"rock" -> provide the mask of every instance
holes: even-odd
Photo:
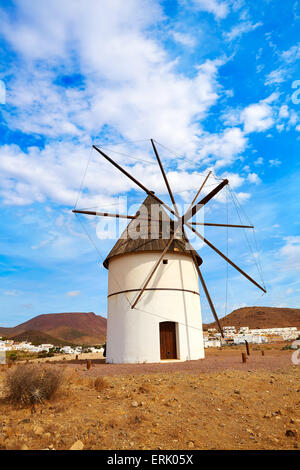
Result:
[[[271,416],[271,413],[264,413],[266,414],[262,417],[265,418],[271,418],[272,414]]]
[[[291,429],[287,429],[285,435],[288,437],[297,437],[297,431]]]
[[[77,440],[78,441],[74,442],[72,446],[71,446],[69,450],[83,450],[84,446],[85,445],[81,442],[83,441]]]
[[[191,440],[188,444],[188,448],[190,449],[194,448],[194,442],[192,441]]]
[[[132,401],[131,405],[133,406],[131,407],[138,407],[138,402],[136,401]]]
[[[102,397],[99,395],[98,394],[97,399],[100,399]]]
[[[24,450],[29,450],[29,449],[26,444],[23,444],[20,449],[21,450],[26,451]]]
[[[43,428],[39,426],[35,426],[33,429],[34,434],[38,436],[39,436],[43,435],[44,431],[44,429]]]
[[[235,395],[236,394],[240,394],[240,391],[236,389],[237,390],[234,390]]]

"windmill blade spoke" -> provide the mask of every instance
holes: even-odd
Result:
[[[191,204],[190,205],[189,209],[193,206],[200,193],[205,185],[208,179],[212,172],[213,171],[209,171],[209,172],[205,178],[199,189],[196,194]]]
[[[157,160],[163,177],[169,194],[175,211],[178,216],[179,214],[179,213],[173,194],[170,186],[165,172],[161,161],[157,150],[155,145],[153,139],[150,139],[151,141],[152,146]]]
[[[249,228],[253,229],[255,227],[251,225],[243,225],[227,224],[209,223],[191,222],[191,225],[211,226],[218,227],[227,227],[244,228]]]
[[[93,148],[99,153],[114,166],[117,168],[139,187],[149,195],[156,199],[158,203],[162,205],[171,213],[179,218],[175,212],[165,203],[159,198],[151,191],[135,178],[118,164],[95,145],[93,145]]]
[[[206,204],[217,194],[228,184],[228,180],[226,179],[225,179],[215,188],[209,193],[205,196],[196,204],[192,207],[188,209],[184,217],[185,223],[192,217]]]
[[[94,211],[82,210],[73,209],[72,212],[76,214],[80,214],[98,216],[109,217],[127,219],[131,220],[136,219],[151,222],[157,222],[161,224],[169,224],[171,220],[154,219],[150,217],[141,217],[141,215],[133,215],[115,214],[111,213]],[[172,225],[172,221],[171,221],[171,227]]]
[[[224,338],[224,334],[218,317],[213,303],[208,290],[205,282],[201,272],[198,265],[198,274],[204,291],[211,310],[213,314],[215,320],[217,324],[219,330],[221,334],[222,338]]]
[[[218,249],[210,242],[197,231],[191,224],[187,222],[186,225],[200,238],[218,254],[231,265],[239,272],[251,282],[264,292],[267,293],[266,289],[261,286],[252,278],[240,268],[232,261]]]
[[[75,209],[71,211],[74,213],[75,213],[87,215],[99,216],[110,217],[120,218],[129,219],[134,219],[138,216],[132,216],[120,214],[115,214],[103,212],[93,211],[79,210],[75,210]]]
[[[222,337],[224,338],[224,334],[219,321],[215,308],[209,293],[203,277],[198,264],[197,261],[195,253],[191,250],[191,252],[196,269],[202,286],[209,304],[210,308],[212,312]],[[188,237],[183,227],[183,231],[186,238],[189,244],[190,244],[189,238]]]

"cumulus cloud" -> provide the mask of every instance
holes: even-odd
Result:
[[[202,137],[199,142],[199,154],[203,157],[210,157],[210,160],[214,160],[216,168],[219,168],[231,163],[237,155],[243,152],[247,144],[247,140],[240,128],[234,127],[236,128],[228,128],[223,131],[223,133],[217,134],[207,134]]]
[[[273,114],[271,106],[264,101],[250,105],[243,110],[241,114],[241,120],[244,125],[244,130],[246,134],[254,132],[262,132],[272,127],[274,123]]]
[[[261,178],[255,173],[249,173],[247,176],[247,180],[251,183],[258,184],[261,182]]]
[[[36,2],[34,9],[29,1],[16,1],[19,14],[13,17],[3,13],[0,27],[6,39],[23,60],[22,74],[16,73],[16,69],[12,70],[14,77],[10,82],[9,106],[5,110],[4,117],[11,128],[52,138],[57,137],[87,139],[106,133],[121,135],[126,139],[137,139],[152,136],[176,148],[188,144],[195,149],[197,142],[197,133],[200,129],[198,121],[206,116],[209,109],[218,99],[221,88],[218,83],[218,69],[225,60],[207,60],[198,66],[196,74],[190,78],[176,72],[176,62],[171,61],[162,45],[147,33],[153,21],[157,22],[162,14],[158,2],[132,0],[125,2],[119,0],[98,2],[94,0],[88,2],[78,1],[75,5],[65,0],[53,0],[47,7],[44,2]],[[72,83],[72,76],[78,72],[84,76],[80,85],[61,86],[61,81],[66,75]],[[186,34],[174,32],[176,39],[191,45],[193,40]],[[78,61],[71,60],[75,55]]]

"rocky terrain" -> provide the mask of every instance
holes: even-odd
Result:
[[[52,400],[36,407],[34,414],[30,408],[19,408],[6,402],[4,392],[5,365],[0,372],[1,397],[0,402],[0,449],[203,449],[300,449],[300,367],[291,363],[291,351],[282,350],[282,345],[269,345],[263,357],[259,348],[253,349],[246,364],[240,364],[241,347],[207,351],[207,360],[193,361],[194,367],[186,369],[179,363],[178,369],[168,370],[164,364],[156,365],[159,369],[143,368],[151,364],[133,365],[140,368],[137,374],[124,365],[95,364],[88,371],[84,362],[71,365],[61,363],[65,373],[64,386]],[[203,371],[196,363],[211,364]],[[105,367],[112,372],[106,376]],[[215,363],[219,363],[219,369],[214,369]]]

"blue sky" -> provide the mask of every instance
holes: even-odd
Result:
[[[227,177],[239,203],[256,228],[257,246],[250,231],[248,235],[252,256],[242,231],[231,229],[228,234],[228,256],[260,282],[254,259],[260,259],[268,292],[264,297],[232,268],[228,269],[228,287],[226,304],[227,267],[210,248],[195,243],[204,261],[203,272],[220,316],[240,306],[259,305],[299,307],[300,235],[299,222],[300,52],[300,5],[298,1],[188,0],[151,1],[147,0],[72,0],[51,0],[35,2],[28,0],[0,0],[0,174],[0,204],[1,228],[0,251],[1,298],[0,325],[12,326],[37,314],[68,311],[93,311],[106,316],[107,271],[101,265],[114,240],[106,238],[98,220],[81,217],[81,221],[96,245],[97,252],[72,212],[87,167],[77,208],[93,207],[114,212],[120,197],[128,197],[129,205],[141,203],[145,195],[91,150],[92,143],[106,146],[107,152],[168,203],[168,196],[158,169],[154,164],[149,139],[153,138],[168,148],[158,147],[178,202],[185,203],[191,200],[209,168],[219,177]],[[230,197],[225,190],[205,211],[206,221],[219,222],[239,221]],[[220,249],[227,251],[227,229],[207,228],[205,234]],[[202,295],[203,321],[213,319]],[[211,189],[217,181],[212,177],[207,188]]]

